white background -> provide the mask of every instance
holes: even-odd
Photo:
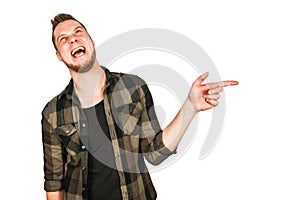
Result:
[[[236,0],[224,1],[168,1],[142,1],[138,0],[116,1],[38,1],[3,1],[0,9],[1,21],[1,76],[0,80],[1,102],[1,156],[0,179],[2,184],[1,199],[45,199],[43,188],[43,170],[41,133],[40,129],[41,111],[45,103],[64,88],[70,77],[67,68],[57,60],[51,41],[51,27],[50,20],[59,12],[70,13],[84,23],[97,45],[120,33],[140,28],[161,28],[176,31],[188,37],[199,44],[208,54],[218,69],[222,79],[235,79],[241,83],[238,87],[226,88],[226,118],[221,137],[217,145],[210,155],[203,160],[198,159],[205,131],[200,132],[188,151],[174,164],[151,175],[158,193],[159,200],[180,199],[199,199],[210,200],[229,199],[233,200],[248,199],[299,199],[300,174],[299,97],[298,80],[300,44],[300,13],[297,1],[286,0],[278,1],[257,0],[247,1]],[[154,100],[160,102],[159,97]],[[176,112],[175,107],[171,112]]]

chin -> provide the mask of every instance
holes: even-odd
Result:
[[[81,64],[72,64],[65,62],[64,62],[67,66],[70,69],[74,71],[79,73],[83,73],[88,71],[92,68],[95,63],[96,59],[95,61],[96,56],[95,55],[95,51],[94,51],[91,57]]]
[[[95,62],[95,59],[91,59],[89,62],[79,65],[72,64],[68,63],[65,63],[69,69],[70,69],[76,72],[80,73],[84,73],[90,70],[93,66]]]

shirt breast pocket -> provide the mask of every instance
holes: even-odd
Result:
[[[60,137],[62,142],[64,145],[68,154],[69,154],[72,156],[76,156],[81,150],[81,144],[77,128],[72,124],[64,124],[66,125],[58,126],[56,130]]]
[[[140,119],[142,112],[142,104],[139,102],[131,102],[133,103],[126,104],[117,108],[117,110],[116,114],[118,115],[117,118],[119,120],[116,120],[117,126],[122,130],[125,135],[138,135],[140,131]]]

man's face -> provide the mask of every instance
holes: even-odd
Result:
[[[55,39],[55,43],[57,47],[57,51],[56,54],[59,60],[64,62],[71,70],[78,72],[83,72],[87,71],[92,67],[95,62],[95,51],[94,44],[88,33],[86,31],[77,21],[73,20],[66,20],[66,21],[59,23],[55,29],[54,34]]]

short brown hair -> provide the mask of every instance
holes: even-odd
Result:
[[[55,42],[54,31],[58,24],[67,20],[72,20],[76,21],[86,30],[85,26],[79,21],[72,16],[73,15],[62,13],[58,14],[54,17],[55,18],[51,20],[52,26],[52,41],[55,48],[57,51],[57,48]]]

